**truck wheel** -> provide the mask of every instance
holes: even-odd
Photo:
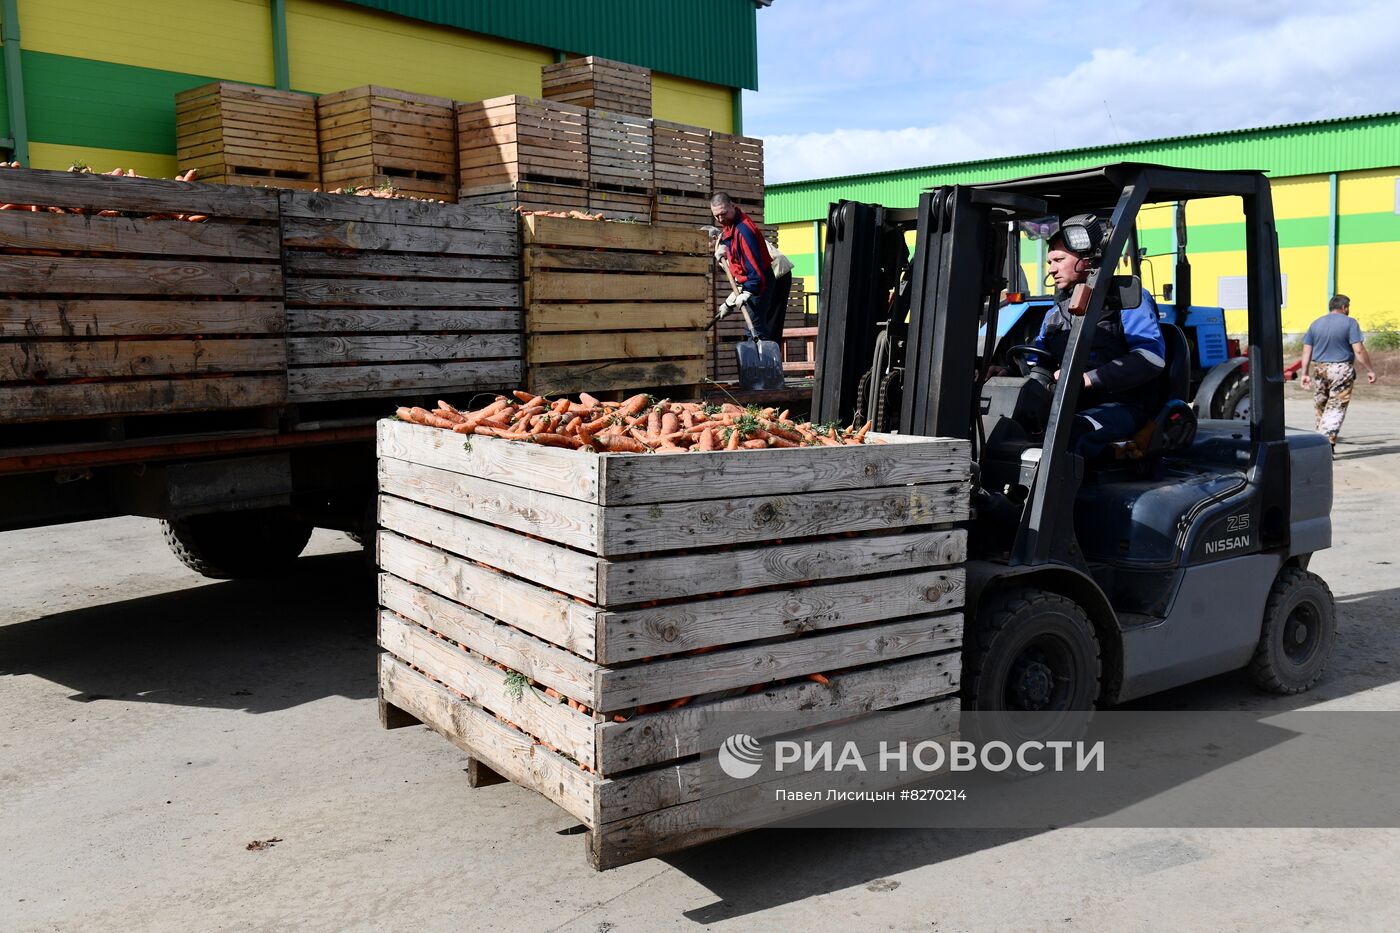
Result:
[[[1216,394],[1216,405],[1211,417],[1229,420],[1241,420],[1248,421],[1250,417],[1250,380],[1248,374],[1238,374],[1227,382]]]
[[[190,569],[213,579],[229,579],[270,575],[287,570],[307,544],[313,527],[282,513],[263,510],[250,510],[197,515],[162,523],[165,539],[175,556]]]
[[[1252,682],[1261,689],[1278,694],[1290,695],[1303,692],[1315,685],[1324,671],[1334,645],[1336,628],[1334,598],[1327,584],[1318,575],[1290,566],[1279,573],[1266,602],[1260,640],[1249,669]]]
[[[980,741],[999,740],[1013,744],[1033,740],[1074,740],[1084,735],[1100,689],[1101,668],[1098,641],[1087,615],[1079,605],[1060,594],[1036,588],[1014,588],[985,594],[978,609],[976,629],[964,645],[963,710],[976,714],[963,719]]]

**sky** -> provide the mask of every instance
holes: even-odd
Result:
[[[766,181],[773,183],[1268,125],[1400,110],[1400,3],[1395,0],[1257,0],[1187,0],[1113,3],[1001,0],[994,4],[899,0],[776,0],[758,11],[759,90],[743,92],[744,132],[765,139]]]

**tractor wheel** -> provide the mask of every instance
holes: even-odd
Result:
[[[1247,372],[1231,377],[1216,393],[1213,408],[1212,417],[1229,420],[1239,420],[1248,421],[1250,417],[1250,380]]]
[[[1100,688],[1101,669],[1098,639],[1086,614],[1078,604],[1060,594],[1024,586],[985,594],[978,608],[976,628],[964,645],[963,674],[963,704],[965,728],[981,741],[1000,740],[1012,745],[1027,741],[1076,740],[1086,731]]]
[[[213,579],[231,579],[272,575],[288,570],[307,544],[312,531],[311,525],[278,511],[250,510],[205,514],[162,522],[165,539],[175,556],[190,569]]]
[[[1334,646],[1336,631],[1334,598],[1327,584],[1318,575],[1289,566],[1279,573],[1266,602],[1260,640],[1249,668],[1251,679],[1258,688],[1274,693],[1288,695],[1304,692],[1315,685],[1323,673]]]

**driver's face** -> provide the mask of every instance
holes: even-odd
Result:
[[[1076,254],[1062,247],[1050,249],[1047,255],[1046,260],[1049,273],[1058,289],[1064,289],[1087,279],[1087,264]]]

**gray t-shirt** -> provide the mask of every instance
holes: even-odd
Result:
[[[1313,347],[1312,361],[1326,363],[1353,362],[1355,355],[1351,345],[1362,342],[1362,335],[1358,322],[1349,316],[1336,312],[1330,312],[1312,323],[1304,336],[1303,343]]]

